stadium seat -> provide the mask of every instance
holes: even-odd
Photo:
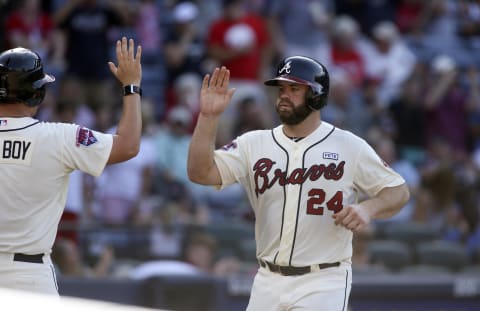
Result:
[[[460,274],[464,276],[468,276],[473,277],[480,279],[480,265],[476,264],[478,265],[470,265],[463,268],[459,271]]]
[[[374,240],[369,243],[368,247],[368,251],[370,255],[372,263],[382,265],[392,271],[397,271],[408,265],[412,263],[412,255],[410,249],[404,242],[392,240]]]
[[[423,275],[451,275],[452,273],[448,268],[440,266],[435,265],[419,264],[415,264],[413,265],[405,266],[400,272],[401,275],[412,275],[416,276]]]
[[[476,247],[475,248],[474,246],[472,250],[471,250],[474,263],[475,264],[476,264],[480,265],[480,245]]]
[[[257,247],[255,239],[244,239],[239,243],[240,253],[240,259],[243,261],[252,263],[256,263],[257,261],[257,256],[256,251],[257,253]]]
[[[390,272],[385,266],[381,265],[373,264],[374,265],[358,266],[352,265],[352,275],[357,276],[369,276],[385,274],[389,274]]]
[[[232,255],[241,256],[242,250],[242,241],[252,239],[254,239],[254,230],[253,225],[246,224],[242,223],[223,223],[221,224],[212,224],[205,227],[206,231],[214,236],[217,241],[219,250],[220,254],[221,253]]]
[[[418,243],[429,241],[433,241],[439,237],[437,232],[433,228],[428,225],[424,224],[420,224],[407,222],[408,223],[397,223],[391,224],[383,229],[383,237],[386,239],[400,241],[407,243],[409,246],[414,247]]]
[[[256,263],[257,262],[256,251],[256,243],[255,239],[244,239],[244,240],[240,242],[240,259],[246,262]]]
[[[447,268],[454,272],[456,272],[462,269],[466,266],[470,264],[470,258],[467,249],[463,246],[457,243],[446,241],[434,241],[430,242],[425,242],[417,245],[416,253],[417,253],[419,264],[433,265]]]

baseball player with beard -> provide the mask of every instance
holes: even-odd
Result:
[[[235,90],[229,88],[229,71],[224,67],[215,69],[212,74],[204,77],[201,93],[201,109],[189,150],[188,173],[191,180],[204,185],[214,185],[221,188],[237,182],[244,186],[256,216],[255,231],[259,269],[255,277],[247,310],[289,310],[298,309],[319,311],[346,310],[351,287],[352,235],[367,226],[372,219],[387,218],[397,213],[410,197],[404,179],[385,164],[364,140],[347,131],[335,127],[321,119],[320,110],[327,102],[329,87],[329,77],[326,68],[316,60],[300,56],[293,56],[285,59],[279,64],[276,77],[264,83],[278,88],[278,93],[275,107],[282,124],[272,129],[247,132],[222,148],[214,150],[216,132],[219,116],[225,110]],[[360,190],[370,198],[362,202],[356,202],[357,194]]]
[[[44,97],[47,84],[55,80],[53,76],[44,73],[42,62],[37,53],[23,48],[14,48],[0,54],[0,181],[1,187],[0,198],[0,286],[35,292],[58,295],[56,280],[50,254],[56,236],[58,224],[65,206],[70,172],[77,170],[96,176],[101,174],[105,165],[125,161],[135,156],[139,149],[142,123],[140,110],[141,50],[140,45],[136,48],[132,39],[123,38],[116,43],[116,53],[118,64],[109,63],[110,70],[124,87],[123,113],[118,125],[117,134],[105,134],[74,124],[41,122],[34,117]]]

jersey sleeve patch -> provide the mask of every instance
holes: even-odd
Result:
[[[98,141],[96,137],[94,136],[93,131],[85,127],[78,127],[77,131],[76,140],[76,145],[77,147],[81,145],[88,146],[92,145]]]

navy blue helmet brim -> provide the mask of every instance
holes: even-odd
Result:
[[[45,74],[43,78],[38,80],[34,82],[33,83],[33,87],[36,89],[40,88],[45,85],[45,84],[50,83],[55,81],[55,77],[53,75]]]

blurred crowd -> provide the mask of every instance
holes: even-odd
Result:
[[[121,89],[108,70],[107,61],[114,60],[114,42],[121,36],[132,36],[143,48],[143,137],[139,155],[128,162],[109,166],[101,177],[96,178],[77,172],[71,175],[68,199],[53,257],[62,274],[105,276],[112,272],[113,262],[122,258],[148,261],[162,259],[169,269],[189,270],[178,263],[187,263],[201,271],[223,275],[239,270],[240,255],[222,250],[216,236],[198,229],[232,222],[245,224],[253,229],[253,216],[243,190],[239,185],[220,191],[190,183],[186,175],[187,150],[198,112],[199,92],[203,75],[219,65],[226,65],[231,71],[231,84],[237,91],[220,124],[217,146],[221,147],[245,131],[269,128],[278,124],[270,94],[262,82],[274,74],[278,61],[285,56],[297,54],[313,57],[326,65],[330,74],[330,93],[328,105],[321,112],[323,120],[362,136],[374,147],[384,160],[404,177],[411,189],[411,200],[401,212],[390,220],[374,223],[366,235],[375,238],[376,231],[393,223],[417,223],[433,228],[440,239],[461,244],[467,251],[472,263],[480,263],[480,82],[480,1],[476,0],[294,0],[44,0],[0,1],[0,44],[2,50],[18,46],[34,49],[43,58],[47,72],[57,76],[57,81],[47,94],[38,116],[40,120],[73,122],[100,131],[113,131],[121,106]],[[354,264],[368,264],[368,256],[356,250]],[[122,253],[121,245],[129,248]]]

